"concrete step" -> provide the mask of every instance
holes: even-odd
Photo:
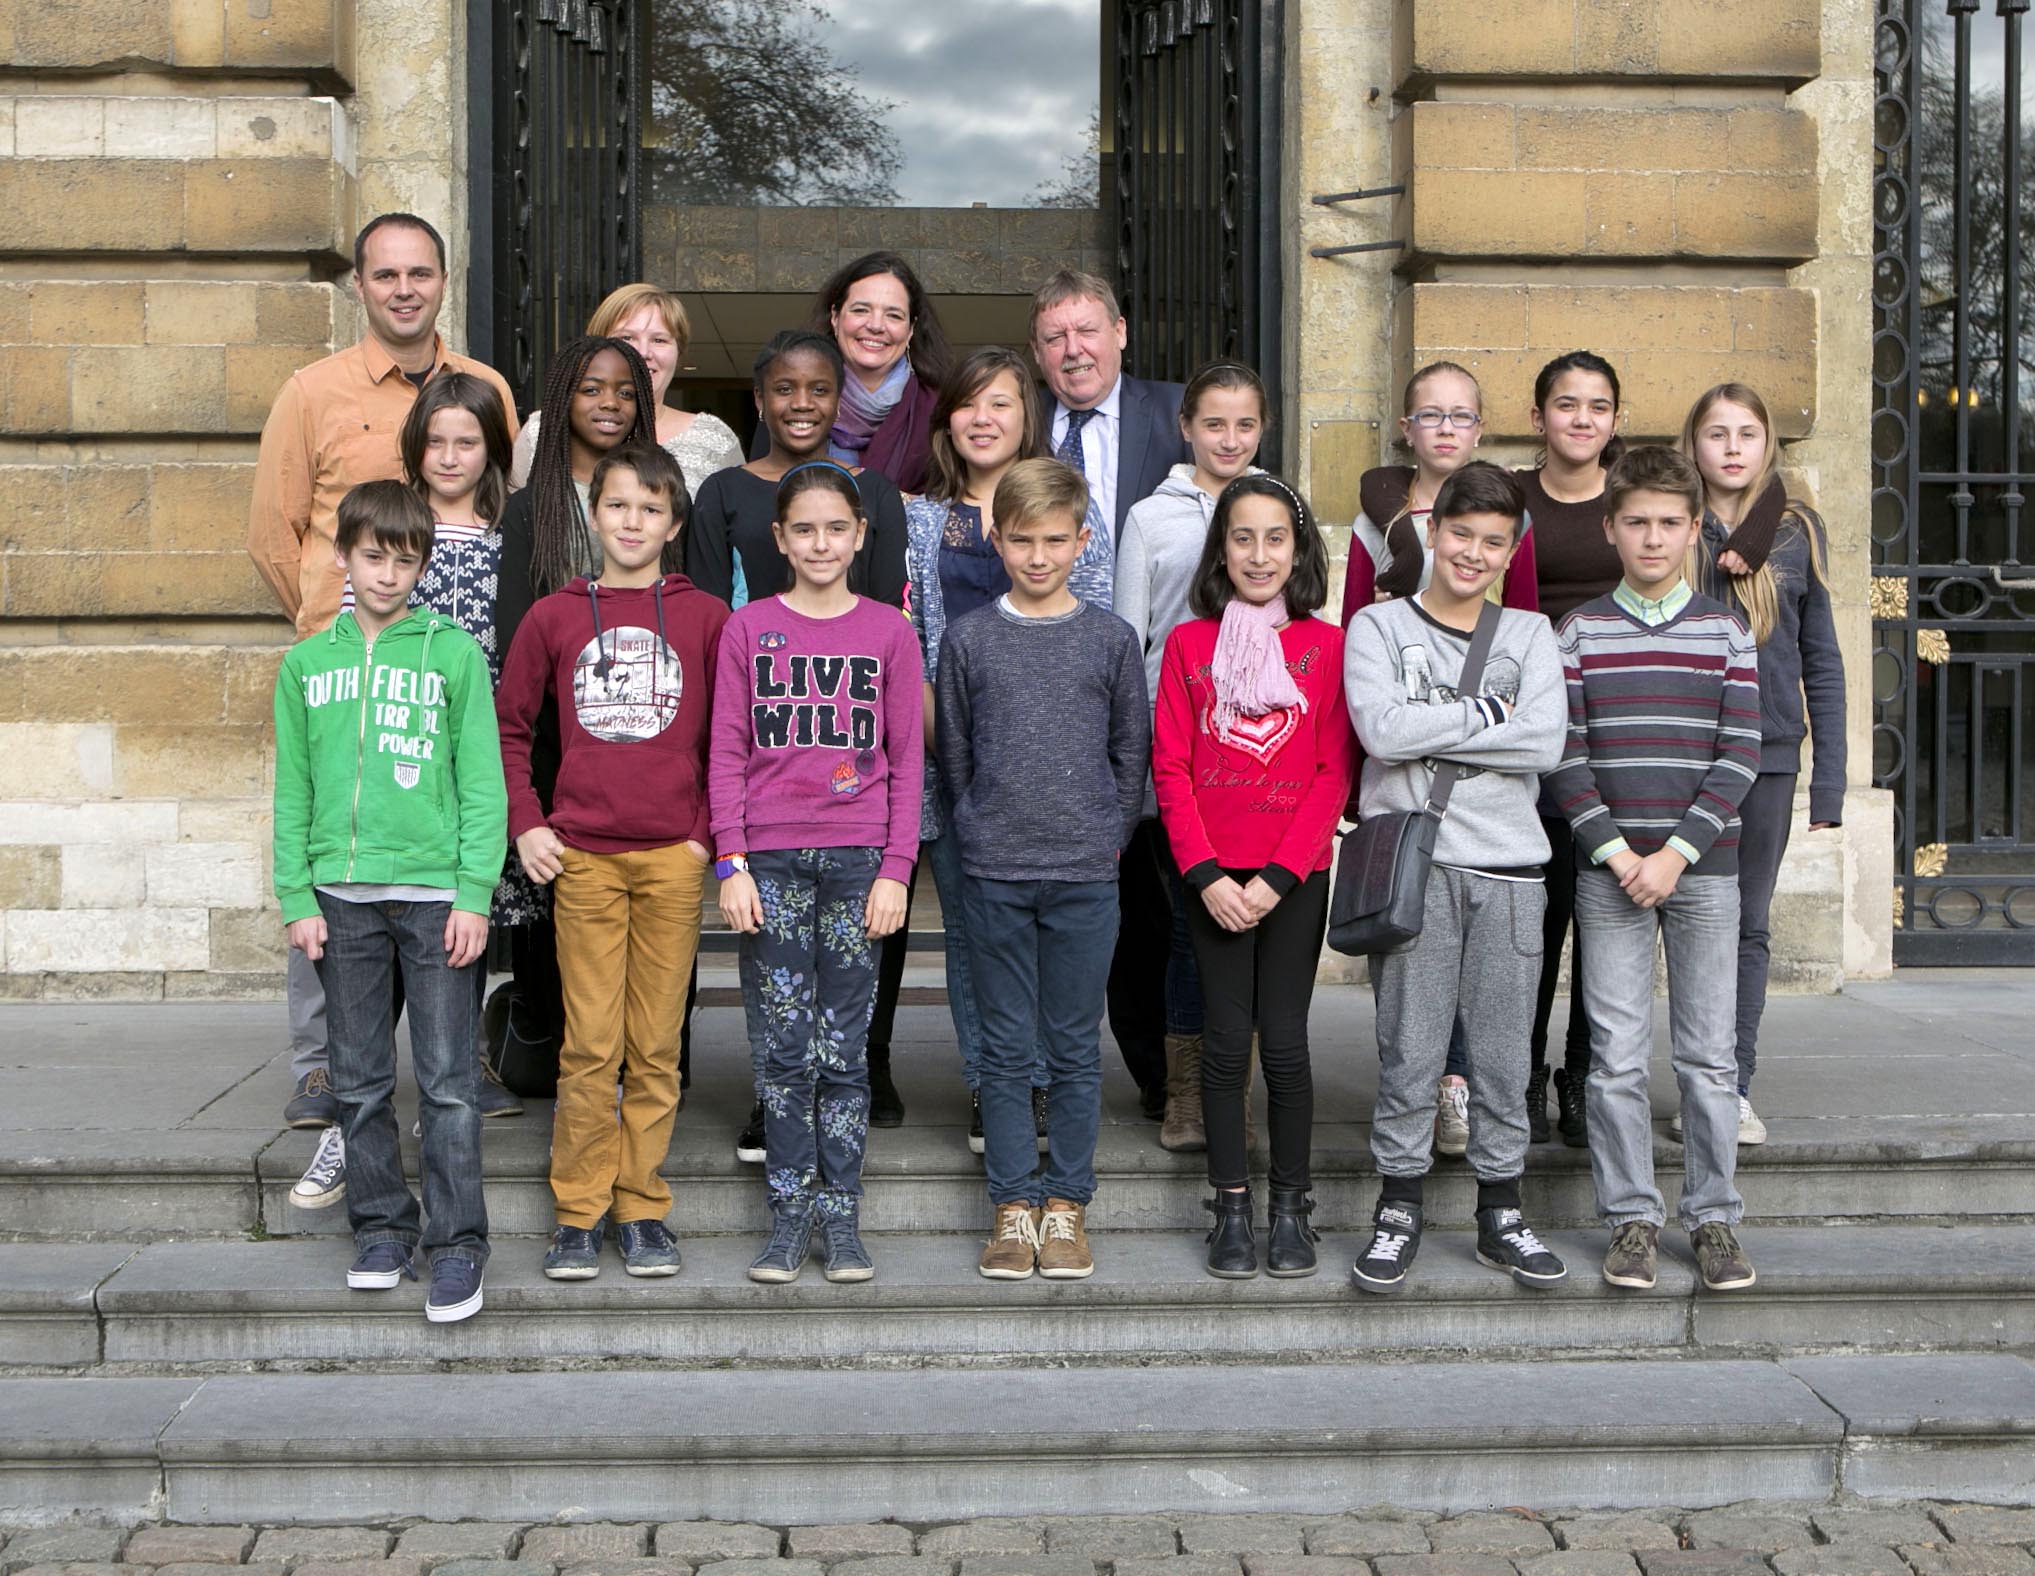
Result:
[[[2035,1349],[2035,1234],[2021,1227],[1753,1228],[1744,1237],[1761,1279],[1745,1294],[1702,1294],[1681,1234],[1667,1233],[1659,1289],[1644,1296],[1607,1287],[1599,1275],[1602,1232],[1549,1234],[1572,1271],[1565,1284],[1531,1293],[1475,1261],[1468,1231],[1430,1232],[1407,1290],[1387,1299],[1355,1292],[1346,1270],[1365,1239],[1332,1233],[1321,1245],[1323,1272],[1305,1281],[1217,1281],[1202,1270],[1202,1238],[1190,1233],[1097,1232],[1098,1273],[1087,1282],[986,1283],[973,1269],[981,1238],[955,1235],[870,1236],[879,1277],[868,1285],[830,1286],[814,1265],[791,1287],[757,1287],[743,1273],[762,1239],[729,1235],[685,1240],[685,1272],[668,1280],[631,1280],[610,1253],[596,1282],[559,1284],[540,1275],[541,1239],[496,1239],[482,1316],[447,1329],[424,1324],[420,1285],[367,1295],[344,1288],[345,1245],[318,1241],[0,1246],[0,1364],[37,1368],[163,1369],[213,1365],[348,1363],[381,1367],[654,1363],[695,1367],[986,1365],[1147,1360],[1301,1362],[1469,1353],[1490,1357],[1643,1352],[1665,1355],[1921,1349]]]
[[[1386,1502],[1412,1508],[1706,1506],[1753,1498],[1821,1501],[1835,1495],[2035,1500],[2035,1366],[2008,1356],[1868,1356],[1781,1361],[1680,1361],[1065,1368],[891,1372],[783,1371],[26,1379],[0,1381],[0,1517],[33,1521],[54,1511],[188,1522],[574,1518],[933,1521],[1049,1506],[1058,1514],[1197,1510],[1299,1512]]]
[[[288,1204],[287,1191],[312,1156],[316,1134],[268,1129],[0,1132],[0,1237],[34,1240],[143,1240],[191,1236],[312,1235],[345,1231],[344,1208],[302,1211]],[[1739,1165],[1750,1220],[1775,1224],[1831,1220],[1996,1221],[2035,1219],[2035,1131],[2024,1116],[1776,1118],[1767,1145],[1741,1151]],[[864,1223],[873,1231],[975,1231],[983,1226],[987,1210],[979,1160],[968,1152],[962,1125],[914,1123],[870,1134]],[[1108,1229],[1183,1229],[1204,1226],[1204,1158],[1158,1149],[1155,1126],[1112,1098],[1098,1148],[1095,1223]],[[749,1232],[768,1225],[760,1169],[733,1159],[734,1121],[682,1113],[664,1173],[675,1193],[674,1228],[687,1233]],[[548,1103],[532,1102],[528,1115],[487,1123],[484,1160],[491,1221],[498,1234],[535,1234],[550,1229]],[[1376,1186],[1366,1123],[1317,1123],[1312,1150],[1319,1225],[1358,1230],[1368,1220]],[[1596,1224],[1587,1153],[1550,1143],[1530,1150],[1524,1196],[1534,1219],[1552,1229]],[[1463,1162],[1441,1159],[1430,1183],[1431,1214],[1464,1217],[1474,1208],[1474,1181]],[[1656,1124],[1655,1164],[1671,1210],[1679,1187],[1681,1151],[1663,1119]],[[417,1175],[416,1144],[404,1136],[409,1174]]]

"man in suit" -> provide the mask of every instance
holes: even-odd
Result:
[[[1122,372],[1128,329],[1111,285],[1093,274],[1064,269],[1051,276],[1034,295],[1030,326],[1031,351],[1053,400],[1048,439],[1054,455],[1084,472],[1090,489],[1089,542],[1068,583],[1077,596],[1105,607],[1111,606],[1117,543],[1131,506],[1155,492],[1173,465],[1192,459],[1180,429],[1181,384],[1137,379]],[[1164,869],[1171,856],[1155,818],[1142,821],[1120,863],[1120,929],[1107,989],[1111,1032],[1140,1091],[1141,1109],[1154,1121],[1164,1116],[1167,1081],[1165,983],[1172,931],[1171,901]]]

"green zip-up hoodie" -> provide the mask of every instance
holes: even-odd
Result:
[[[403,884],[455,889],[455,908],[486,916],[507,851],[507,800],[486,658],[475,640],[442,616],[419,608],[388,628],[369,647],[351,611],[341,615],[327,631],[295,644],[281,664],[275,691],[274,887],[286,923],[319,915],[316,886],[338,883]]]

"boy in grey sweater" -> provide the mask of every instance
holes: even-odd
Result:
[[[1459,694],[1458,682],[1480,614],[1516,552],[1526,501],[1511,472],[1477,461],[1452,475],[1438,493],[1428,527],[1434,567],[1430,584],[1415,596],[1364,606],[1351,621],[1345,646],[1345,693],[1365,755],[1359,790],[1360,820],[1423,806],[1441,761],[1463,767],[1438,833],[1426,890],[1424,928],[1410,950],[1371,961],[1382,1069],[1371,1140],[1382,1182],[1371,1245],[1352,1267],[1358,1288],[1385,1293],[1401,1287],[1421,1240],[1423,1179],[1431,1165],[1435,1091],[1460,1011],[1474,1073],[1469,1161],[1478,1179],[1477,1257],[1528,1287],[1545,1287],[1565,1278],[1566,1268],[1523,1221],[1519,1185],[1529,1136],[1525,1102],[1545,895],[1541,867],[1551,852],[1537,812],[1538,775],[1558,764],[1566,726],[1566,698],[1554,633],[1541,615],[1504,608],[1476,694]]]
[[[964,878],[963,914],[973,949],[973,978],[983,1039],[978,1078],[985,1168],[995,1221],[978,1269],[987,1279],[1084,1278],[1093,1271],[1084,1212],[1095,1191],[1094,1154],[1100,1126],[1100,1025],[1118,922],[1118,863],[1142,810],[1152,721],[1138,641],[1120,617],[1074,598],[1067,578],[1088,538],[1086,484],[1078,471],[1054,459],[1021,461],[1007,472],[993,497],[994,535],[1012,584],[1011,592],[948,627],[937,666],[935,750],[952,799]],[[1032,1071],[1042,1047],[1047,1070],[1046,1166],[1038,1168]]]

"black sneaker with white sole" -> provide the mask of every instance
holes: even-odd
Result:
[[[1031,1092],[1032,1109],[1036,1133],[1036,1147],[1041,1154],[1049,1151],[1049,1090],[1034,1085]]]
[[[735,1147],[736,1158],[742,1163],[761,1164],[765,1162],[767,1155],[764,1128],[764,1111],[762,1103],[758,1101],[754,1105],[747,1123],[738,1136]]]
[[[1481,1264],[1508,1272],[1519,1285],[1531,1288],[1545,1288],[1563,1281],[1567,1274],[1566,1265],[1538,1239],[1517,1208],[1495,1207],[1476,1211],[1477,1238],[1476,1257]]]
[[[978,1156],[983,1155],[986,1149],[986,1141],[982,1123],[979,1091],[970,1090],[970,1124],[968,1138],[970,1152]]]
[[[1401,1287],[1417,1254],[1422,1230],[1421,1205],[1394,1201],[1380,1201],[1374,1213],[1374,1236],[1370,1245],[1352,1266],[1353,1281],[1359,1289],[1376,1293],[1391,1293]]]

